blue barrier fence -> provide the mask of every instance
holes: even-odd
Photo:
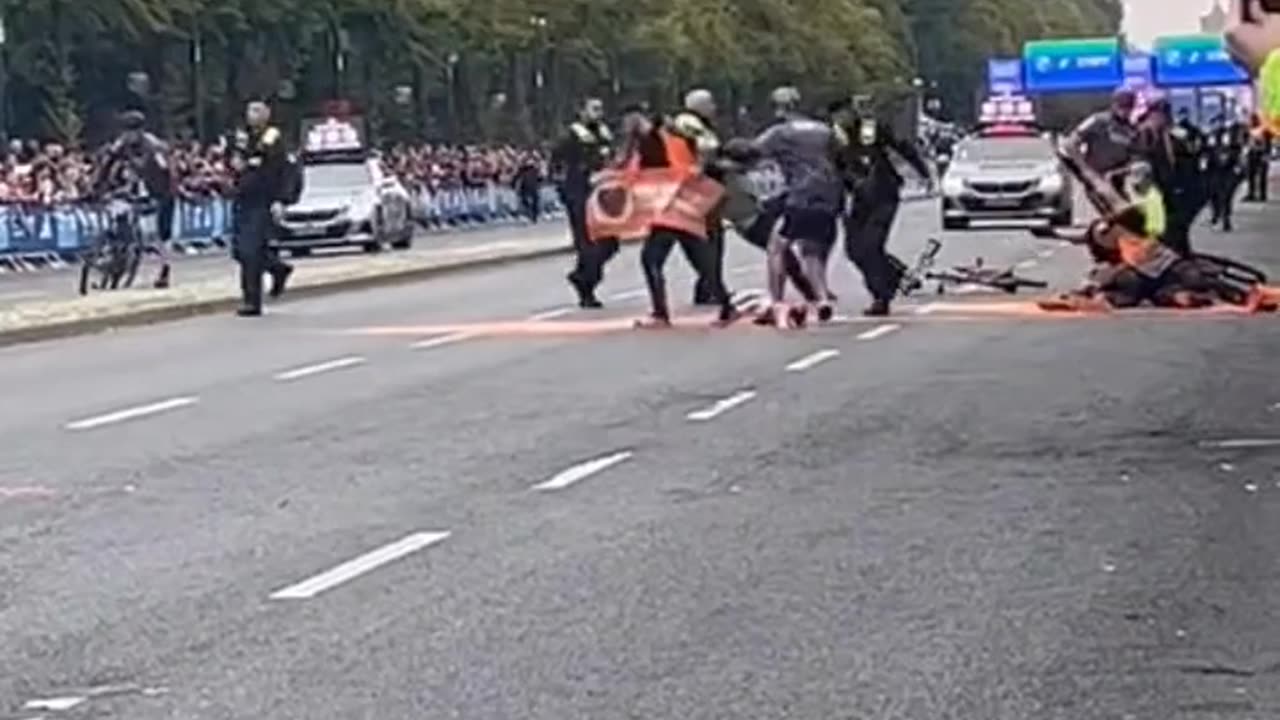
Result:
[[[11,204],[0,206],[0,255],[73,254],[90,244],[105,225],[105,215],[100,211],[82,204],[43,206]],[[518,193],[508,187],[491,185],[486,187],[414,193],[414,210],[417,220],[429,229],[442,230],[514,222],[525,216]],[[231,221],[231,206],[228,200],[217,199],[201,202],[180,201],[175,209],[174,240],[192,244],[213,243],[223,239],[229,232]],[[563,208],[553,187],[544,187],[540,196],[540,213],[558,213]]]

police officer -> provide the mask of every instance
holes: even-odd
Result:
[[[713,94],[707,89],[694,89],[686,95],[683,110],[676,115],[672,122],[672,131],[688,141],[697,154],[704,169],[713,179],[720,180],[717,174],[715,161],[721,147],[721,142],[713,121],[717,113]],[[705,254],[709,264],[708,268],[716,277],[699,277],[695,288],[694,305],[717,304],[712,290],[718,282],[723,284],[723,265],[725,233],[721,213],[715,212],[708,217],[708,250]]]
[[[1212,224],[1220,226],[1225,233],[1233,230],[1233,213],[1235,197],[1241,177],[1240,169],[1244,151],[1245,133],[1240,125],[1228,122],[1225,115],[1220,115],[1215,118],[1213,130],[1208,134],[1206,145],[1208,156],[1208,180],[1211,188]]]
[[[1137,128],[1131,120],[1137,104],[1137,95],[1129,88],[1120,88],[1113,93],[1111,107],[1107,110],[1091,115],[1072,131],[1064,141],[1073,154],[1082,150],[1085,164],[1099,174],[1107,177],[1113,188],[1121,196],[1125,195],[1125,176],[1123,171],[1132,160],[1137,138]]]
[[[270,124],[271,114],[269,106],[262,102],[250,102],[246,111],[247,131],[239,136],[240,168],[235,190],[234,209],[234,255],[240,266],[242,304],[237,314],[243,317],[256,317],[262,314],[262,294],[263,274],[268,272],[272,276],[271,297],[282,295],[293,268],[280,260],[270,243],[274,228],[283,213],[282,197],[285,191],[289,166],[287,149],[281,131]]]
[[[889,313],[891,303],[899,288],[906,265],[885,250],[900,205],[903,180],[890,158],[890,152],[902,157],[925,182],[931,193],[933,182],[929,167],[921,156],[915,143],[898,138],[887,124],[870,116],[857,113],[851,101],[840,101],[829,107],[841,146],[841,170],[852,199],[851,208],[845,218],[845,247],[847,256],[862,274],[873,303],[864,311],[867,316],[883,316]]]
[[[1273,140],[1269,131],[1256,114],[1251,119],[1250,137],[1247,151],[1246,170],[1248,189],[1245,202],[1266,202],[1268,198],[1269,163],[1272,150]]]
[[[566,210],[576,256],[575,268],[566,277],[577,293],[580,306],[584,308],[599,308],[603,306],[594,293],[602,279],[604,265],[618,250],[617,240],[591,241],[587,229],[587,202],[591,192],[591,176],[609,163],[613,154],[613,138],[604,120],[604,104],[599,98],[588,98],[583,102],[576,120],[571,123],[552,151],[551,174],[557,183],[560,196]]]
[[[1180,124],[1173,124],[1171,104],[1161,97],[1150,104],[1139,126],[1138,153],[1151,169],[1154,182],[1163,197],[1167,212],[1167,224],[1160,239],[1169,247],[1184,257],[1191,253],[1190,232],[1195,220],[1208,201],[1208,189],[1200,168],[1201,154],[1197,138]]]

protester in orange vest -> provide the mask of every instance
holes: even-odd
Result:
[[[641,262],[650,295],[652,309],[650,318],[638,324],[643,327],[670,327],[670,311],[667,299],[664,266],[671,251],[677,243],[699,276],[708,280],[713,299],[720,308],[719,324],[728,324],[737,318],[737,312],[718,274],[713,271],[706,241],[687,230],[665,225],[661,219],[653,223],[641,251]],[[642,106],[631,106],[624,111],[624,128],[627,138],[625,165],[630,170],[669,169],[676,178],[691,178],[701,173],[696,150],[687,140],[667,130],[661,117],[650,114]]]

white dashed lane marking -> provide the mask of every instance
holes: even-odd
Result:
[[[1202,448],[1213,449],[1254,449],[1263,448],[1280,447],[1280,438],[1239,438],[1235,439],[1230,439],[1207,441],[1200,443]]]
[[[858,340],[867,341],[874,340],[885,336],[898,330],[901,326],[897,324],[884,324],[866,331],[856,336]]]
[[[1028,269],[1036,267],[1039,264],[1037,260],[1033,259],[1028,259],[1018,262],[1015,266],[1016,268],[1021,269]]]
[[[752,390],[744,390],[718,401],[709,407],[689,413],[686,419],[696,422],[704,422],[709,421],[729,411],[754,399],[758,394]]]
[[[87,698],[82,696],[70,696],[53,698],[32,700],[24,704],[23,710],[63,712],[72,709],[87,701]]]
[[[313,577],[275,592],[270,597],[275,600],[290,600],[309,599],[357,577],[413,553],[442,542],[450,536],[450,532],[419,532],[374,550]]]
[[[436,348],[458,343],[472,338],[472,335],[465,333],[454,333],[413,343],[410,347],[416,350],[424,350]]]
[[[620,451],[612,454],[579,463],[557,474],[548,480],[533,486],[534,491],[555,491],[565,489],[583,480],[629,460],[633,457],[633,451]]]
[[[194,405],[198,402],[198,398],[193,396],[173,398],[145,405],[128,408],[71,422],[65,426],[67,430],[78,431],[89,430],[108,425],[141,418],[171,411]]]
[[[806,371],[821,364],[837,357],[840,355],[840,351],[833,349],[825,349],[813,353],[786,366],[786,371],[796,373]]]
[[[537,321],[541,321],[554,319],[566,316],[574,312],[574,308],[564,307],[541,312],[530,316],[530,320]]]
[[[279,373],[273,377],[278,381],[287,382],[301,379],[328,372],[355,367],[365,364],[366,360],[362,357],[356,356],[350,356],[301,367]]]
[[[617,293],[607,296],[606,300],[617,301],[621,301],[643,297],[647,294],[647,290],[643,288],[631,290]]]

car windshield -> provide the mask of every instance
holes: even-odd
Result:
[[[1040,162],[1052,160],[1054,156],[1052,146],[1046,139],[1038,138],[990,138],[974,139],[961,144],[957,151],[957,155],[960,160],[972,162]]]
[[[305,166],[305,188],[324,191],[343,190],[358,190],[369,187],[373,182],[373,177],[368,167],[364,163],[358,164],[331,164],[311,165]]]

